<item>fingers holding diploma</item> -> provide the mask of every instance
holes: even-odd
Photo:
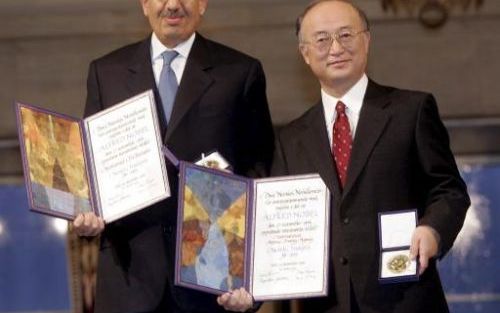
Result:
[[[245,312],[253,307],[253,296],[249,293],[242,287],[242,288],[237,289],[223,294],[216,299],[219,305],[223,306],[226,310],[230,311],[241,312]]]
[[[104,220],[100,217],[96,216],[93,212],[87,212],[85,213],[80,213],[75,219],[72,224],[74,231],[80,236],[96,236],[100,234],[104,229],[105,223],[104,225]]]

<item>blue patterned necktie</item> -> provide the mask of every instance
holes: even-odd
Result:
[[[174,103],[175,98],[178,87],[177,79],[175,74],[171,67],[171,63],[175,58],[178,54],[178,52],[171,50],[173,51],[166,51],[162,53],[163,61],[163,67],[160,76],[159,83],[158,87],[162,103],[164,113],[167,124],[169,122]]]

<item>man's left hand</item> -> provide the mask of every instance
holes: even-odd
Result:
[[[229,292],[223,294],[216,299],[219,305],[223,306],[226,310],[230,311],[241,312],[245,312],[253,307],[253,296],[249,293],[242,287],[242,288]]]
[[[423,225],[417,227],[414,231],[411,244],[410,251],[410,256],[413,261],[418,255],[419,259],[420,267],[419,275],[422,275],[428,266],[429,264],[429,259],[437,255],[438,251],[438,243],[437,232],[429,226]]]

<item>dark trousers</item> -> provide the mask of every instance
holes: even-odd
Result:
[[[352,284],[351,282],[350,293],[350,297],[351,309],[351,313],[361,313],[358,302],[355,295],[353,291]]]

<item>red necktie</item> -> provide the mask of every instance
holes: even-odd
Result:
[[[334,157],[338,175],[342,188],[345,186],[347,175],[347,171],[349,163],[352,146],[352,138],[348,119],[345,113],[345,104],[339,101],[336,106],[336,111],[337,115],[333,127],[333,133],[332,152]]]

